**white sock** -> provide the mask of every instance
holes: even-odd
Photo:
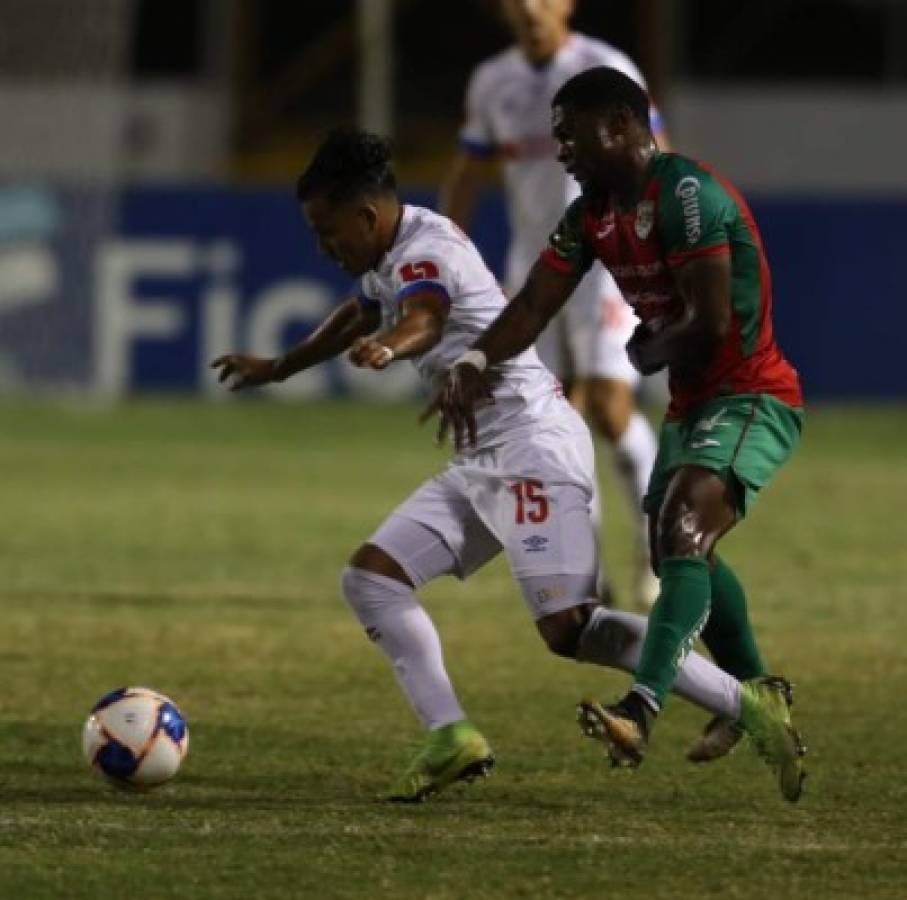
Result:
[[[580,638],[576,660],[621,669],[632,674],[638,665],[647,625],[646,617],[596,606]],[[740,684],[736,679],[697,653],[690,652],[680,670],[672,688],[673,692],[715,715],[720,715],[736,720],[740,714]]]
[[[637,411],[632,414],[626,429],[614,445],[614,462],[617,473],[632,510],[639,521],[642,532],[641,537],[643,547],[647,544],[645,517],[642,511],[642,501],[647,489],[649,480],[657,452],[657,442],[653,431],[646,417]]]
[[[342,591],[369,636],[391,660],[397,680],[419,719],[430,731],[465,718],[445,669],[439,636],[430,618],[418,601],[412,589],[397,580],[349,566],[343,570],[341,581]]]

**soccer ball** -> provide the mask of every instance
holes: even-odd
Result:
[[[144,687],[128,687],[114,690],[102,697],[93,707],[85,723],[82,734],[83,753],[90,765],[117,784],[141,789],[154,787],[167,781],[176,774],[188,749],[188,726],[177,706],[165,695]]]

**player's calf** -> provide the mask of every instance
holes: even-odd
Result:
[[[539,632],[549,650],[556,655],[576,660],[581,640],[595,605],[590,603],[583,603],[537,619],[536,625]]]
[[[708,722],[703,731],[693,742],[688,749],[686,756],[689,761],[695,763],[701,763],[710,762],[721,758],[729,754],[734,750],[745,734],[744,729],[737,720],[723,716],[715,716]]]

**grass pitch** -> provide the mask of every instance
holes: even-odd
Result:
[[[405,763],[419,731],[378,651],[364,638],[337,590],[339,568],[387,512],[445,459],[409,408],[345,404],[290,407],[248,401],[219,406],[151,401],[109,408],[0,404],[0,498],[4,515],[0,554],[0,898],[531,897],[904,897],[907,893],[907,722],[902,711],[907,678],[907,558],[902,510],[907,491],[907,411],[814,409],[801,448],[724,550],[748,588],[757,630],[771,665],[797,682],[796,718],[810,745],[808,791],[797,807],[783,803],[766,768],[746,749],[707,768],[688,765],[682,753],[706,716],[675,700],[662,716],[650,754],[638,773],[609,772],[592,742],[581,741],[573,719],[573,703],[586,691],[613,697],[627,684],[625,676],[547,656],[501,560],[463,584],[444,578],[423,595],[445,642],[448,665],[469,713],[496,747],[499,767],[489,782],[456,788],[421,808],[388,807],[374,800]],[[78,747],[82,720],[96,697],[122,684],[147,684],[174,696],[191,724],[190,754],[176,782],[146,796],[110,790],[85,767]],[[609,557],[620,588],[629,587],[630,545],[622,501],[604,465]]]

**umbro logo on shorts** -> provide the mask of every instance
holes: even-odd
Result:
[[[522,542],[527,552],[540,552],[546,550],[549,539],[541,535],[532,535],[523,539]]]

